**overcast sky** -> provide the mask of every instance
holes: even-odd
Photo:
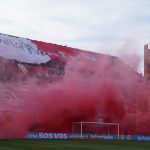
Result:
[[[129,53],[133,54],[135,52],[139,54],[143,57],[143,45],[150,41],[150,0],[0,0],[0,32],[7,34],[24,37],[37,40],[54,43],[65,45],[73,47],[97,52],[101,53],[105,53],[113,55],[119,55],[123,53]]]

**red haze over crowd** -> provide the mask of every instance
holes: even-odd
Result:
[[[150,134],[150,92],[149,94],[150,87],[149,82],[145,80],[143,76],[139,74],[127,65],[123,64],[117,57],[102,57],[99,59],[91,61],[82,57],[80,54],[75,56],[67,57],[65,64],[65,72],[62,77],[57,80],[52,81],[46,80],[41,80],[35,76],[26,74],[15,74],[15,80],[0,81],[0,138],[22,137],[26,136],[29,131],[65,132],[71,132],[71,124],[75,121],[99,121],[99,117],[103,115],[103,122],[112,122],[119,123],[121,133],[136,134]]]

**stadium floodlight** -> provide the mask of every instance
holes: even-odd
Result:
[[[94,122],[90,122],[83,121],[79,122],[72,122],[72,134],[78,133],[80,135],[80,139],[83,139],[84,130],[83,132],[84,128],[84,126],[91,126],[89,127],[94,126],[98,128],[105,127],[107,128],[107,131],[106,131],[109,136],[111,127],[116,127],[117,131],[116,130],[117,134],[117,138],[119,141],[120,137],[119,134],[120,136],[120,128],[119,123],[108,123]],[[76,126],[78,126],[78,131],[76,131]],[[92,131],[92,128],[91,129]]]

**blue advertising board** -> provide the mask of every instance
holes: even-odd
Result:
[[[62,133],[56,133],[40,132],[29,132],[27,138],[32,139],[77,139],[81,138],[81,135],[80,134],[76,134]],[[108,134],[110,135],[106,134],[82,134],[82,139],[97,139],[112,140],[116,140],[118,139],[118,135],[116,134]],[[150,141],[150,136],[138,135],[120,135],[120,140],[128,140],[145,141]]]
[[[28,134],[28,138],[33,139],[68,139],[69,138],[68,134],[64,133],[54,133],[40,132],[29,132]]]
[[[35,139],[77,139],[81,138],[81,135],[80,134],[76,134],[60,133],[55,133],[39,132],[29,132],[28,137],[28,138]],[[115,135],[111,134],[113,135],[103,134],[82,134],[82,138],[85,139],[100,139],[111,140],[118,139],[118,136],[114,134]]]

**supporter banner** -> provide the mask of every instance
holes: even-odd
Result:
[[[76,134],[60,133],[55,133],[39,132],[29,132],[29,133],[27,137],[27,138],[32,139],[80,139],[81,137],[81,135],[80,134]],[[82,139],[97,139],[112,140],[116,140],[118,139],[118,135],[116,134],[109,134],[111,135],[105,134],[83,134],[82,137]],[[150,141],[150,136],[138,135],[120,135],[120,140],[128,140],[145,141]]]
[[[5,58],[19,60],[17,61],[29,63],[39,64],[48,62],[50,59],[50,57],[45,53],[38,49],[38,47],[32,42],[29,39],[16,37],[3,34],[0,34],[0,56],[4,57]]]

